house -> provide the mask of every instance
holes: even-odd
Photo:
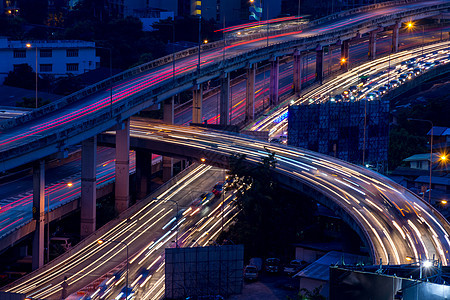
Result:
[[[10,40],[5,37],[0,37],[0,82],[2,82],[9,72],[21,67],[23,64],[27,64],[33,68],[40,75],[50,75],[55,77],[66,76],[70,74],[77,75],[97,68],[100,64],[100,57],[96,56],[95,43],[76,40],[58,40],[20,41]]]

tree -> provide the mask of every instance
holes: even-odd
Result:
[[[16,66],[14,71],[10,71],[4,81],[4,85],[28,89],[34,89],[35,87],[36,74],[33,72],[33,68],[27,64],[21,64]]]
[[[36,106],[36,102],[35,97],[23,97],[22,100],[22,102],[16,102],[16,107],[35,108]],[[46,105],[50,103],[50,101],[46,100],[45,101],[40,97],[38,97],[38,107],[40,107]]]
[[[230,170],[229,174],[232,178],[232,184],[231,188],[236,190],[236,204],[241,210],[235,225],[231,227],[229,231],[220,236],[219,240],[229,239],[237,243],[244,243],[246,250],[246,255],[253,256],[264,256],[270,253],[281,255],[293,243],[299,240],[301,229],[312,222],[312,212],[315,207],[312,201],[287,190],[280,188],[273,176],[276,165],[276,154],[266,149],[267,155],[256,165],[250,165],[247,161],[245,155],[235,155],[230,160]]]
[[[43,25],[47,19],[48,1],[46,0],[19,0],[20,14],[28,23],[34,24],[38,24]]]

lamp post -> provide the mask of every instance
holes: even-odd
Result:
[[[197,68],[198,76],[200,73],[201,55],[201,22],[201,14],[198,15],[199,20],[198,29],[198,63]]]
[[[113,90],[112,75],[113,77],[112,70],[112,48],[106,47],[98,47],[98,46],[94,48],[103,49],[105,49],[109,51],[109,60],[110,78],[110,113],[112,118],[113,110],[112,112],[113,100]]]
[[[410,256],[406,256],[406,260],[408,261],[417,260],[417,264],[418,263],[420,268],[419,275],[419,280],[422,280],[423,268],[423,267],[428,268],[432,267],[436,261],[437,262],[439,261],[434,260],[434,256],[433,255],[433,259],[423,259]]]
[[[172,25],[172,64],[173,82],[175,86],[175,75],[176,71],[175,64],[175,27],[175,21],[173,18],[172,22],[171,27]],[[159,26],[170,26],[170,24],[159,24]]]
[[[430,148],[430,154],[429,173],[429,190],[428,194],[429,198],[428,201],[430,205],[431,203],[431,182],[432,172],[433,154],[433,129],[434,125],[433,125],[432,121],[423,119],[419,119],[409,118],[406,120],[411,121],[427,122],[431,125],[431,129]]]
[[[422,45],[421,54],[423,57],[424,47],[424,25],[422,24],[420,25],[422,29]],[[414,26],[413,21],[412,23],[411,21],[407,23],[407,27],[408,29],[412,29]]]
[[[50,190],[48,190],[47,195],[47,214],[46,212],[47,218],[46,216],[47,222],[47,264],[50,260],[50,254],[49,256],[50,250],[50,221],[49,217],[50,197]],[[72,187],[73,184],[70,182],[66,184],[68,187]]]
[[[104,243],[105,242],[111,243],[122,244],[126,246],[126,253],[127,257],[126,268],[126,298],[124,299],[128,299],[128,285],[129,267],[129,257],[128,244],[122,241],[110,240],[100,239],[96,242],[100,245]]]
[[[35,47],[35,108],[38,108],[38,62],[38,49],[36,45]],[[27,43],[26,46],[27,48],[31,48],[33,46],[29,43]]]
[[[165,201],[167,201],[172,202],[176,204],[176,219],[175,217],[176,225],[176,248],[178,248],[178,232],[179,228],[178,223],[178,217],[179,217],[178,215],[179,211],[178,202],[172,199],[169,199]]]

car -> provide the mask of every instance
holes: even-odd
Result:
[[[350,97],[351,93],[349,90],[344,90],[342,94],[342,96],[346,99],[348,99]]]
[[[404,82],[408,79],[408,75],[406,74],[401,74],[398,79],[400,82]]]
[[[212,190],[212,192],[216,197],[221,195],[223,191],[224,183],[223,181],[220,181],[216,183]]]
[[[390,83],[394,88],[399,86],[400,84],[401,83],[397,80],[391,80]]]
[[[254,281],[257,280],[258,276],[258,270],[257,266],[251,265],[247,265],[244,269],[244,280],[250,281]]]
[[[280,139],[278,138],[273,138],[269,141],[272,143],[282,143]]]
[[[356,95],[358,91],[358,87],[354,85],[349,87],[349,91],[354,95]]]
[[[145,267],[141,269],[138,274],[139,274],[136,279],[136,280],[131,283],[131,288],[133,288],[135,290],[142,289],[147,283],[151,276],[150,271]]]
[[[279,272],[280,263],[280,259],[276,258],[267,258],[265,262],[265,268],[266,272],[272,273],[276,273]]]
[[[334,101],[339,102],[343,100],[343,99],[342,95],[338,94],[339,95],[332,96],[330,99],[330,101]]]
[[[62,248],[64,251],[65,252],[71,249],[72,245],[70,239],[71,238],[63,237],[54,237],[50,238],[50,245],[54,245],[53,246],[58,248]]]
[[[133,288],[128,287],[124,286],[126,287],[123,287],[119,294],[115,297],[115,300],[123,300],[121,299],[129,300],[133,298],[135,292],[131,289]]]
[[[388,87],[382,86],[378,89],[378,91],[379,93],[384,94],[386,93],[388,89],[386,88]]]
[[[419,68],[414,68],[413,71],[415,75],[419,75],[421,73],[421,69]]]
[[[306,261],[295,259],[296,260],[292,260],[288,265],[284,267],[284,272],[288,274],[289,275],[291,275],[298,272],[299,271],[306,265]]]
[[[370,93],[368,93],[367,96],[368,99],[373,100],[377,98],[378,96],[376,93],[372,92]]]
[[[207,205],[215,196],[215,194],[211,192],[205,192],[207,193],[202,193],[200,196],[191,203],[189,209],[184,212],[183,215],[189,213],[190,213],[191,216],[195,214],[201,210],[203,206]]]

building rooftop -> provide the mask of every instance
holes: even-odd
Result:
[[[25,49],[28,43],[32,45],[32,47],[36,46],[39,48],[63,48],[78,47],[76,48],[85,47],[91,48],[95,47],[95,42],[91,42],[78,40],[34,40],[24,41],[14,40],[10,40],[6,37],[0,36],[0,49]]]
[[[445,185],[450,186],[450,177],[442,177],[432,176],[431,179],[432,184],[434,184]],[[415,182],[422,183],[429,183],[429,177],[427,176],[419,176],[415,181]]]
[[[433,136],[446,136],[450,135],[450,128],[447,127],[435,126],[433,128]],[[427,134],[427,135],[431,135],[431,129]]]
[[[430,153],[426,153],[422,154],[416,154],[409,157],[403,160],[403,161],[407,162],[412,161],[429,161],[430,159]],[[439,161],[439,155],[435,153],[433,153],[433,162],[436,162],[438,159]]]
[[[331,251],[326,254],[319,259],[302,270],[293,276],[296,277],[301,277],[310,278],[318,280],[329,281],[329,266],[346,265],[353,265],[365,263],[368,263],[370,259],[369,257],[352,254],[343,252]]]

